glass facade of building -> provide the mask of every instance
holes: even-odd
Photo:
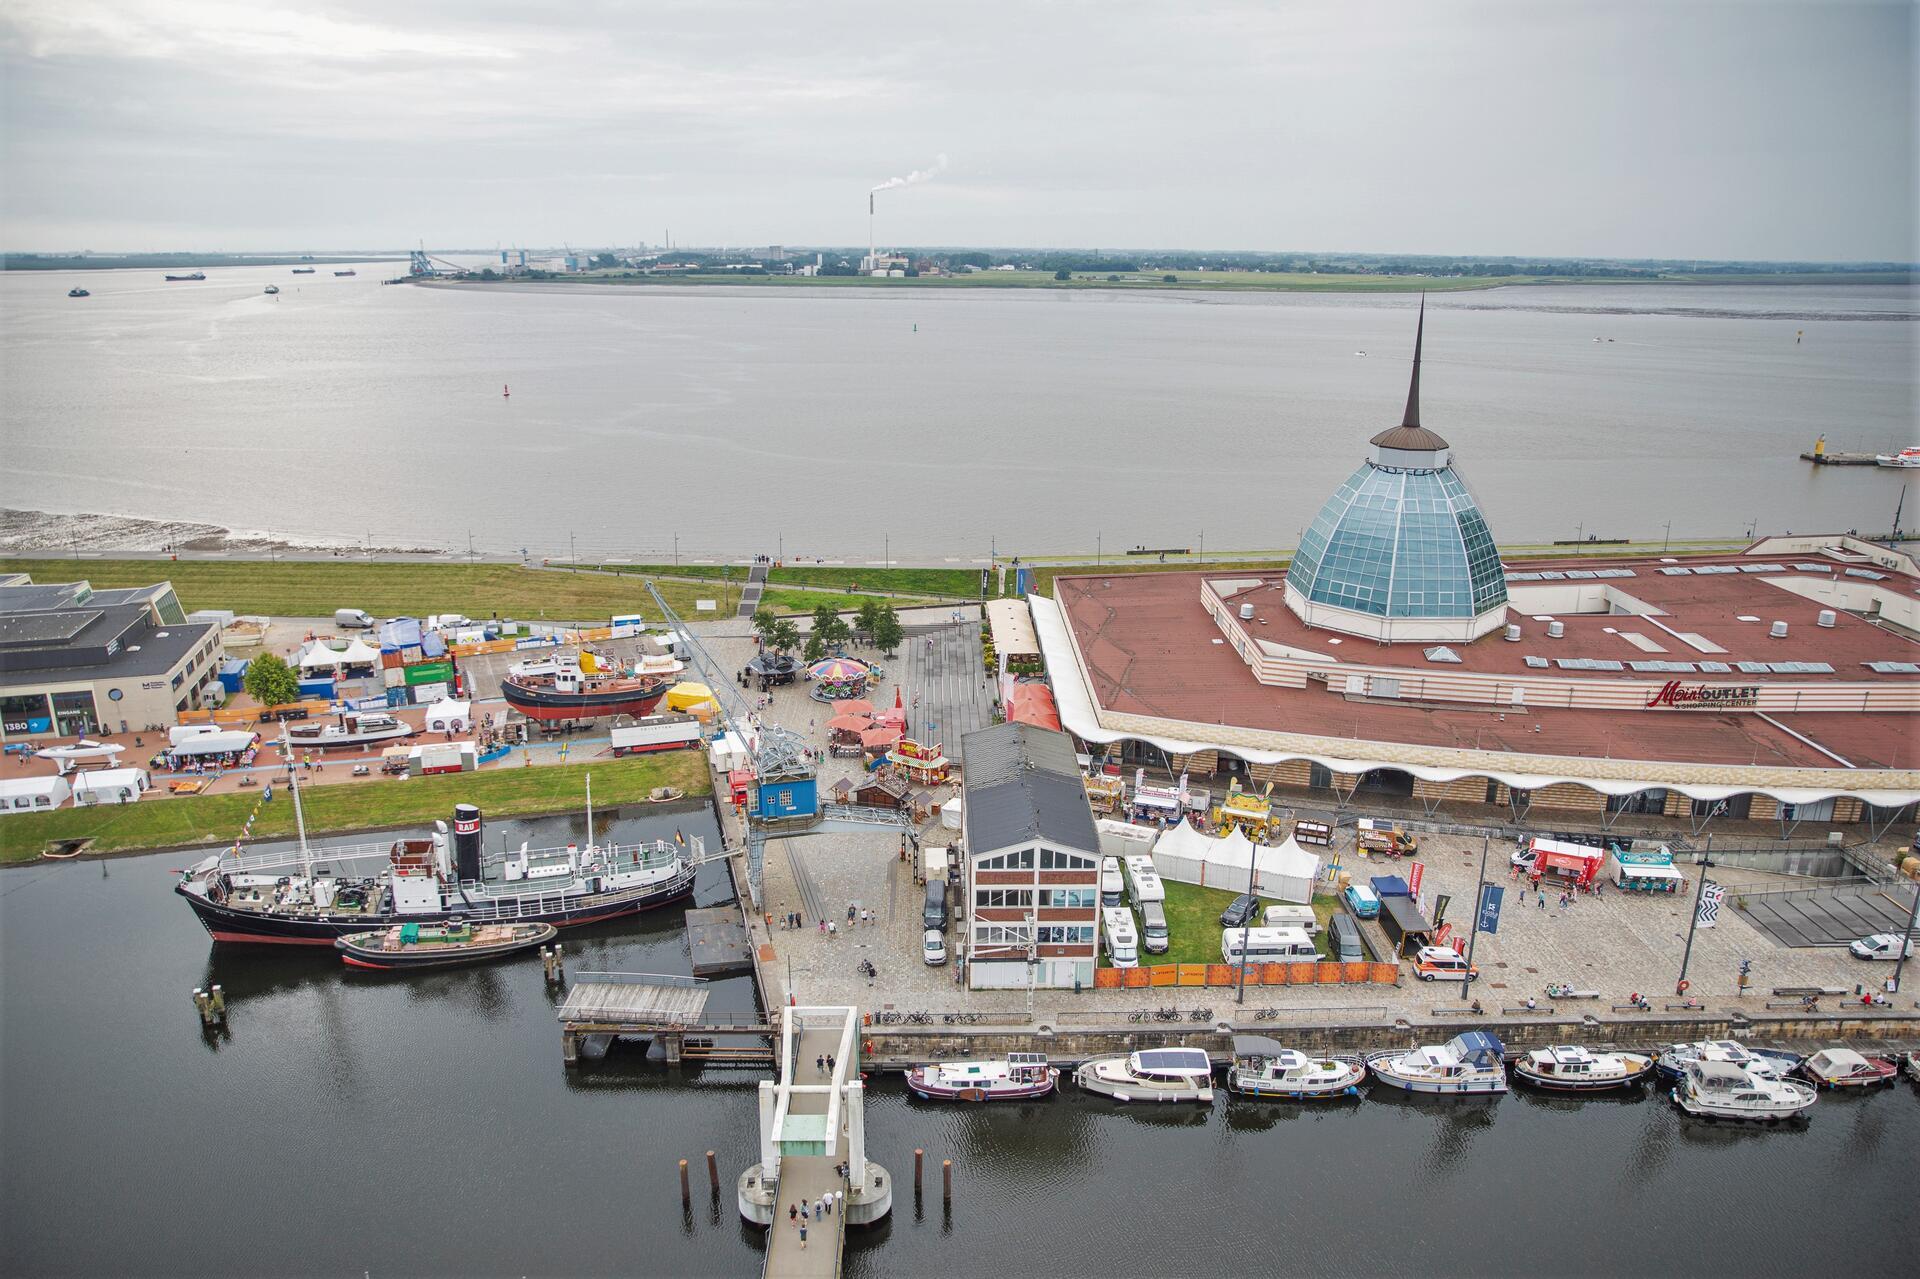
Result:
[[[1429,619],[1470,619],[1506,603],[1505,578],[1489,528],[1475,500],[1450,466],[1431,471],[1391,469],[1363,463],[1331,496],[1305,534],[1288,573],[1288,581],[1307,601],[1388,618]]]

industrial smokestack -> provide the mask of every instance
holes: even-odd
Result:
[[[461,882],[481,880],[481,839],[482,815],[479,807],[469,804],[457,804],[453,812],[453,836],[457,877]]]

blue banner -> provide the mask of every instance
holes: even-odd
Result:
[[[1497,934],[1502,905],[1505,891],[1503,886],[1488,884],[1483,886],[1478,915],[1478,930],[1490,934]]]

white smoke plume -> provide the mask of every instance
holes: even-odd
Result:
[[[933,164],[927,169],[913,171],[903,177],[893,177],[872,188],[870,192],[877,192],[920,184],[931,180],[948,167],[948,157],[944,154],[939,154]]]

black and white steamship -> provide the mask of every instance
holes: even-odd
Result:
[[[594,844],[578,845],[530,852],[526,845],[488,862],[482,855],[480,809],[464,804],[454,808],[451,838],[446,822],[438,822],[431,838],[332,848],[243,855],[227,850],[184,871],[175,887],[216,942],[330,945],[340,936],[404,923],[439,923],[459,918],[472,923],[543,922],[562,927],[616,918],[688,898],[704,851],[702,839],[623,846]]]

